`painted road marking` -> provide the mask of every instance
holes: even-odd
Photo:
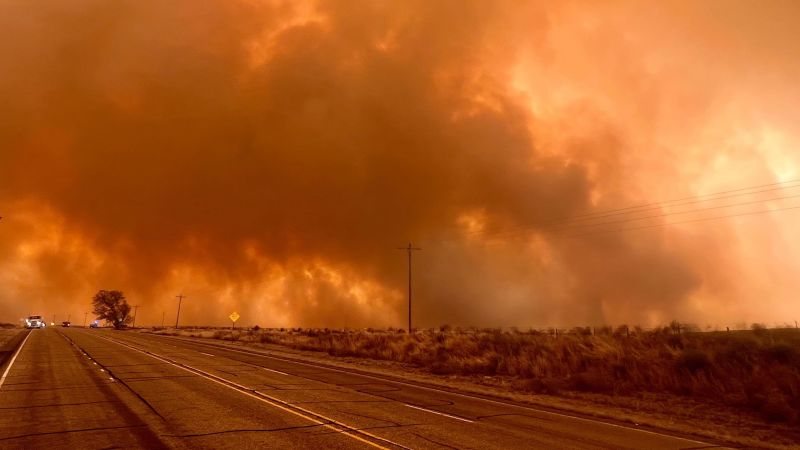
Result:
[[[408,448],[392,441],[352,427],[322,415],[288,403],[281,400],[231,381],[185,364],[175,362],[145,350],[140,349],[134,346],[114,339],[98,336],[102,339],[124,346],[149,356],[153,358],[207,379],[223,386],[237,391],[250,397],[278,408],[335,431],[379,449],[386,450],[390,449],[356,435],[353,431],[404,449]],[[294,409],[322,418],[330,423],[326,423],[299,412]],[[334,427],[331,423],[339,426],[345,430]]]
[[[17,357],[21,351],[26,342],[32,333],[33,332],[28,332],[28,334],[20,345],[10,361],[9,364],[3,374],[0,378],[0,387],[1,389]]]
[[[273,372],[279,374],[288,376],[292,376],[290,374],[276,370],[267,368],[262,366],[257,366],[255,367],[259,367],[266,371]]]
[[[405,404],[407,407],[427,412],[439,415],[469,423],[473,423],[475,421],[464,418],[437,411],[413,405]]]
[[[174,339],[197,345],[202,345],[228,351],[267,358],[280,361],[337,372],[378,380],[389,383],[404,385],[415,388],[452,395],[463,398],[474,400],[537,412],[543,414],[566,418],[586,422],[605,425],[616,428],[675,439],[711,447],[717,447],[715,444],[673,435],[597,420],[590,419],[563,413],[554,412],[529,406],[518,405],[498,400],[494,400],[473,395],[462,393],[401,381],[340,369],[318,364],[308,363],[254,351],[245,351],[211,343],[199,342],[187,338],[158,336],[163,339]]]
[[[204,355],[214,357],[215,355],[203,352],[201,352],[197,351],[200,353]]]

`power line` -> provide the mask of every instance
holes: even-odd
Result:
[[[634,214],[649,211],[662,209],[666,207],[675,207],[698,203],[715,201],[725,199],[753,195],[759,193],[796,188],[800,188],[800,184],[792,186],[784,186],[773,188],[741,193],[713,198],[697,198],[693,200],[674,204],[669,204],[670,202],[659,203],[658,206],[648,207],[644,209],[639,209],[633,210],[633,208],[643,208],[641,207],[630,207],[631,211],[626,211],[610,212],[592,217],[573,216],[572,218],[560,219],[549,223],[558,223],[578,221],[589,221],[606,217],[629,214]],[[592,213],[596,215],[601,213]]]
[[[573,235],[562,235],[558,237],[566,238],[574,238],[617,232],[629,231],[663,227],[675,225],[699,222],[724,219],[729,218],[753,215],[775,212],[800,209],[800,206],[793,206],[791,207],[787,207],[733,214],[710,217],[696,219],[676,222],[649,225],[647,226],[609,230],[604,230],[581,234]]]
[[[792,206],[758,211],[723,215],[705,218],[692,219],[683,221],[655,224],[629,228],[623,228],[608,230],[598,230],[585,233],[573,234],[567,233],[555,234],[554,237],[563,238],[582,237],[617,232],[621,232],[645,229],[664,227],[674,225],[723,219],[728,218],[789,210],[800,209],[800,206]],[[491,234],[484,234],[483,237],[504,237],[508,238],[517,237],[535,231],[535,228],[525,228],[514,231],[505,233],[500,232]],[[660,217],[670,217],[677,214],[667,214]],[[622,223],[632,222],[632,219],[627,221],[618,221]],[[716,208],[705,208],[694,212]],[[730,206],[740,206],[738,205],[727,205]]]
[[[711,210],[727,208],[762,203],[762,202],[775,201],[796,198],[800,197],[800,193],[795,195],[758,200],[703,208],[699,208],[683,211],[672,212],[660,214],[633,218],[593,223],[573,225],[561,227],[554,231],[561,231],[565,230],[570,231],[579,228],[592,227],[613,224],[625,223],[656,218],[660,218],[669,217],[675,215],[686,214]]]
[[[713,197],[713,196],[756,189],[793,183],[800,183],[800,179],[785,181],[734,189],[712,193],[691,196],[669,200],[648,203],[621,208],[592,212],[559,219],[555,219],[556,221],[565,220],[570,220],[583,217],[592,216],[600,214],[613,213],[646,207],[660,205],[705,197]],[[743,193],[742,195],[748,195],[752,193]],[[776,188],[781,190],[785,187]],[[761,190],[753,193],[762,192]]]
[[[568,232],[580,228],[590,227],[613,224],[620,224],[649,219],[670,217],[676,215],[701,212],[711,210],[729,208],[772,201],[776,201],[790,199],[800,197],[800,194],[780,197],[774,197],[765,199],[699,208],[686,211],[677,211],[654,215],[622,219],[618,220],[581,224],[566,224],[556,227],[517,227],[511,230],[502,230],[492,233],[487,233],[481,230],[464,233],[469,236],[478,237],[492,237],[496,238],[505,237],[514,237],[535,231]],[[731,196],[704,200],[710,201],[739,196],[787,188],[787,186],[775,189],[770,189]],[[723,193],[732,192],[750,188],[738,189],[720,192]],[[630,211],[629,214],[644,212],[649,210],[643,210],[641,211]],[[788,187],[789,188],[800,187],[800,185]],[[696,203],[698,202],[687,202],[685,204]],[[601,217],[590,219],[585,220],[595,220]],[[773,210],[781,211],[783,208]],[[718,193],[707,195],[718,195]],[[681,204],[673,206],[684,206]],[[729,217],[735,217],[735,214]],[[634,229],[639,229],[642,227],[638,227]],[[635,207],[625,208],[630,209]]]

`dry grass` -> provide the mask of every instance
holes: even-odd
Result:
[[[23,330],[17,327],[13,328],[0,327],[0,349],[5,350],[10,350],[5,346],[8,344]]]
[[[682,332],[674,327],[648,331],[604,328],[593,334],[591,329],[579,328],[557,335],[538,331],[464,330],[443,328],[410,334],[392,330],[339,331],[329,330],[259,330],[255,331],[207,330],[191,332],[194,336],[274,344],[300,350],[324,351],[333,356],[368,358],[406,363],[440,375],[473,375],[509,377],[519,391],[552,394],[569,391],[609,394],[675,394],[758,412],[765,420],[793,424],[800,422],[800,333],[794,329],[766,329],[759,327],[746,331],[720,332]]]

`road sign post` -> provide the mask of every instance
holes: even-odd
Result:
[[[232,329],[235,329],[235,325],[236,321],[240,318],[240,315],[236,312],[234,311],[229,317],[232,322]]]

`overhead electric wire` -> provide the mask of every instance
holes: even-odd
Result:
[[[645,226],[611,230],[604,230],[574,235],[562,235],[556,237],[569,238],[573,238],[589,236],[610,233],[628,231],[638,230],[676,225],[699,222],[715,220],[752,215],[791,210],[800,210],[800,205],[796,206],[755,211],[733,214],[710,217],[668,223],[656,224]]]
[[[488,233],[481,231],[463,233],[474,238],[479,236],[496,238],[499,237],[514,237],[535,231],[546,232],[550,232],[555,235],[568,236],[570,231],[582,228],[612,224],[620,224],[649,219],[670,217],[676,215],[701,212],[711,210],[735,207],[761,203],[771,201],[776,201],[795,198],[800,198],[800,194],[796,195],[731,204],[703,208],[699,208],[687,211],[681,211],[635,218],[620,220],[603,222],[595,224],[585,224],[569,228],[565,227],[556,229],[536,227],[519,227],[513,230],[500,231],[493,233]],[[558,233],[562,231],[566,233]]]
[[[735,194],[712,198],[699,198],[692,200],[674,204],[668,204],[669,202],[662,203],[657,206],[628,211],[622,211],[599,215],[592,217],[582,217],[574,216],[568,219],[560,219],[547,223],[560,223],[567,222],[588,221],[620,215],[633,214],[662,209],[666,207],[675,207],[698,203],[709,202],[726,199],[752,195],[760,193],[798,188],[800,188],[800,184],[790,186],[784,186],[754,191]],[[719,193],[712,195],[718,195]]]
[[[706,197],[713,197],[718,195],[727,194],[735,192],[741,192],[743,193],[736,195],[749,195],[761,192],[799,187],[800,185],[790,186],[781,186],[793,183],[800,183],[800,179],[794,179],[785,181],[734,189],[712,193],[685,197],[669,200],[648,203],[621,208],[597,211],[593,212],[555,219],[551,222],[568,221],[575,220],[580,218],[615,213],[625,214],[626,211],[649,207],[656,207],[686,200],[707,201],[717,200],[713,198],[703,199]],[[747,192],[742,192],[766,187],[772,187],[775,186],[780,186],[773,189],[768,189],[761,191]]]
[[[796,198],[800,197],[800,194],[790,195],[791,196],[777,197],[750,201],[716,206],[692,209],[684,211],[679,211],[633,218],[584,224],[570,225],[557,228],[555,231],[572,230],[579,228],[592,227],[613,224],[624,223],[642,220],[667,217],[675,215],[685,214],[710,210],[720,209],[755,204],[772,201],[776,201]],[[550,230],[554,230],[551,228],[544,228]]]
[[[494,238],[515,237],[533,232],[556,232],[555,237],[576,237],[615,232],[661,227],[678,224],[715,220],[724,218],[765,213],[769,212],[796,209],[800,207],[779,208],[755,212],[717,216],[710,218],[693,219],[685,221],[648,225],[639,227],[595,231],[575,235],[568,232],[580,228],[616,224],[620,224],[642,220],[669,217],[676,215],[707,211],[796,198],[800,197],[800,194],[770,198],[694,209],[686,211],[667,212],[663,214],[594,223],[572,225],[568,223],[558,227],[527,227],[489,233],[480,230],[464,233],[469,236]],[[673,205],[665,205],[661,207],[673,207],[702,202],[712,201],[750,195],[765,192],[800,187],[800,185],[786,186],[749,192],[740,192],[743,191],[789,183],[800,182],[800,180],[792,180],[784,182],[768,184],[746,188],[735,189],[699,196],[705,197],[737,192],[741,193],[722,197],[705,199]],[[652,205],[663,205],[663,203],[650,203],[634,207],[622,208],[615,211],[629,210]],[[644,210],[631,211],[626,214],[635,214],[653,210],[658,208],[652,208]],[[667,203],[685,200],[693,197],[689,197],[663,202]],[[598,217],[585,220],[595,220],[602,217]],[[564,233],[558,234],[559,231],[567,231]]]
[[[731,214],[680,221],[647,225],[636,227],[612,229],[610,230],[598,230],[586,233],[572,234],[567,233],[563,234],[555,234],[551,237],[563,239],[576,238],[604,234],[639,230],[665,227],[675,225],[724,219],[745,216],[800,209],[800,205],[795,206]],[[498,237],[509,238],[517,237],[537,231],[541,231],[534,228],[527,228],[508,233],[478,234],[471,234],[475,236],[498,238]]]

